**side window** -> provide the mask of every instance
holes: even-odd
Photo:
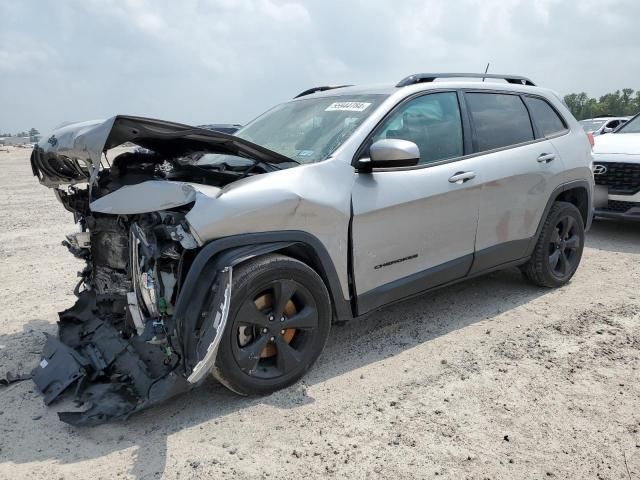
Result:
[[[480,152],[508,146],[534,140],[533,130],[527,109],[519,96],[507,94],[485,93],[465,93],[465,99],[474,125],[474,152]]]
[[[613,120],[607,124],[607,128],[612,128],[612,129],[616,128],[619,124],[619,121],[617,120]]]
[[[463,156],[463,139],[461,117],[456,92],[442,92],[429,94],[413,99],[400,106],[395,112],[378,127],[373,136],[372,142],[382,139],[403,139],[413,142],[418,146],[420,153],[420,164],[425,164],[447,159]]]
[[[536,125],[543,135],[546,137],[566,130],[566,125],[556,112],[546,101],[539,98],[531,97],[525,97],[525,101],[533,118]]]

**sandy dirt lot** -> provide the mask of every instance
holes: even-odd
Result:
[[[0,478],[70,479],[75,478],[465,478],[484,479],[559,478],[640,479],[640,225],[597,222],[589,234],[582,265],[569,286],[553,291],[528,286],[517,270],[495,273],[394,306],[363,319],[333,328],[327,348],[312,371],[296,386],[264,398],[240,398],[212,381],[200,389],[120,423],[91,428],[72,428],[56,419],[64,404],[46,408],[30,380],[0,388]],[[70,306],[79,263],[60,245],[63,235],[75,229],[71,216],[31,174],[28,162],[29,150],[0,151],[0,378],[11,372],[28,372],[37,363],[45,332],[55,333],[56,312]]]

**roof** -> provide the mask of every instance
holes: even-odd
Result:
[[[369,85],[356,86],[344,85],[332,85],[312,87],[298,94],[294,99],[314,97],[312,98],[352,95],[374,94],[391,95],[400,91],[419,91],[446,87],[457,88],[468,88],[471,84],[473,88],[490,89],[495,89],[497,84],[500,89],[519,91],[531,91],[536,88],[534,83],[527,77],[513,75],[470,73],[420,73],[407,76],[395,84]]]
[[[487,79],[487,81],[454,79],[456,80],[438,80],[433,82],[413,84],[405,87],[396,87],[395,84],[380,84],[343,87],[322,91],[300,97],[296,97],[293,101],[302,101],[306,99],[313,98],[346,96],[359,95],[381,95],[390,96],[396,94],[403,97],[416,92],[436,89],[449,88],[469,88],[487,90],[493,90],[497,89],[502,90],[526,93],[527,92],[540,94],[544,93],[547,94],[551,91],[545,88],[514,84]]]

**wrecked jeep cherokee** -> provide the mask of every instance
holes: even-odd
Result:
[[[557,96],[522,77],[485,75],[485,83],[451,79],[469,74],[417,74],[391,87],[318,87],[272,109],[232,135],[164,121],[127,116],[64,126],[39,142],[31,157],[33,172],[74,216],[80,228],[63,242],[72,254],[86,262],[76,289],[77,304],[60,314],[58,337],[49,336],[33,378],[48,404],[66,390],[73,390],[82,408],[59,416],[70,424],[95,424],[129,415],[194,387],[210,374],[238,394],[265,394],[292,384],[316,361],[327,339],[331,323],[365,314],[392,302],[499,268],[518,266],[534,284],[554,288],[567,283],[578,267],[591,214],[593,179],[590,168],[590,147],[582,129]]]

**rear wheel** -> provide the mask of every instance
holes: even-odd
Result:
[[[315,271],[300,261],[281,255],[269,255],[244,263],[233,272],[232,297],[227,326],[224,332],[213,373],[225,386],[240,394],[265,394],[289,386],[303,376],[320,354],[329,334],[331,319],[331,307],[329,294],[323,281]]]
[[[558,287],[564,285],[571,279],[579,265],[584,247],[585,235],[582,217],[578,209],[572,204],[565,202],[557,202],[552,205],[537,242],[531,259],[521,269],[527,278],[536,285],[548,287]]]

